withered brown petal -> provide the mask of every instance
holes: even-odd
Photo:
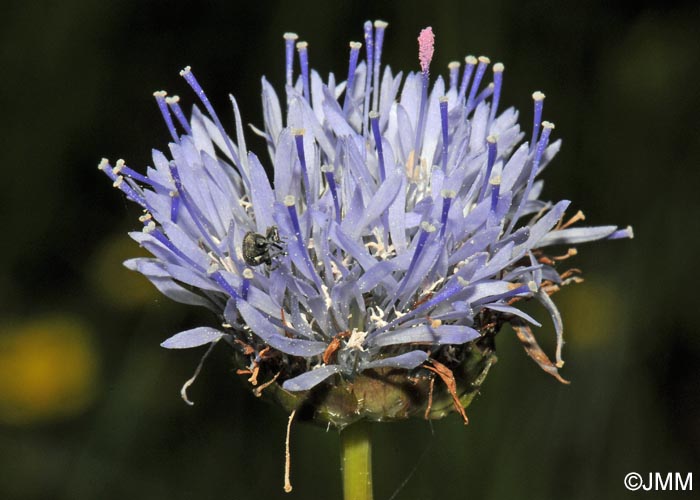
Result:
[[[570,382],[561,377],[556,366],[548,357],[539,345],[536,340],[529,325],[522,321],[514,318],[510,322],[516,334],[527,354],[539,365],[542,370],[556,378],[560,382],[564,384],[570,384]]]

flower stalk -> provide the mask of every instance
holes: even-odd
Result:
[[[347,427],[340,433],[341,445],[341,464],[343,479],[343,499],[348,500],[372,500],[373,496],[372,489],[371,431],[370,423],[363,420]]]

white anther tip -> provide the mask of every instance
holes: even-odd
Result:
[[[441,103],[445,103],[449,101],[449,100],[448,96],[443,96],[439,97],[439,102]]]
[[[458,61],[450,61],[452,62],[448,63],[448,68],[451,69],[458,69],[461,65],[462,64]]]
[[[242,274],[245,279],[250,280],[254,278],[254,274],[252,270],[249,268],[245,268]]]
[[[493,67],[493,72],[496,73],[503,72],[505,68],[503,63],[499,62],[497,63],[495,63]]]
[[[191,73],[191,66],[187,66],[182,70],[181,70],[179,74],[184,77],[186,75]]]
[[[554,123],[547,121],[543,121],[542,123],[542,127],[545,128],[549,129],[551,130],[555,128],[555,127]]]
[[[290,207],[294,206],[296,202],[296,199],[294,195],[288,195],[284,198],[283,202],[285,206]]]
[[[485,64],[489,64],[490,63],[490,59],[486,56],[482,56],[484,55],[480,56],[479,55],[478,61],[481,63]]]
[[[107,158],[102,158],[97,167],[100,170],[105,170],[106,168],[109,164],[109,162]]]
[[[371,119],[375,119],[379,118],[380,114],[376,111],[373,110],[369,112],[369,118]]]
[[[465,57],[465,62],[470,65],[476,65],[478,61],[476,57],[472,55],[469,55]]]
[[[163,90],[161,90],[153,92],[153,96],[157,98],[163,98],[167,96],[167,92]]]
[[[303,128],[294,128],[296,129],[292,129],[292,135],[297,136],[303,136],[305,133],[305,129]]]
[[[179,103],[180,99],[178,95],[174,95],[172,96],[166,97],[165,100],[167,104]]]
[[[388,25],[389,23],[385,21],[381,20],[375,20],[374,23],[374,27],[380,29],[385,29]]]
[[[353,49],[359,50],[362,46],[362,44],[361,42],[351,41],[349,44],[350,48]]]
[[[296,48],[301,51],[302,50],[306,50],[308,47],[308,42],[304,41],[300,41],[296,43]]]
[[[545,94],[540,91],[535,91],[532,95],[533,100],[538,101],[540,101],[544,99],[545,98]]]
[[[490,143],[493,144],[497,143],[498,137],[499,136],[493,135],[489,135],[486,140]]]
[[[440,195],[444,198],[454,198],[456,195],[456,191],[447,189],[442,189],[440,193]]]
[[[283,34],[283,38],[286,40],[294,40],[298,39],[298,35],[295,33],[291,32],[287,32]]]

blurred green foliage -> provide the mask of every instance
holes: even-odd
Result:
[[[183,405],[177,392],[197,364],[200,352],[165,352],[157,344],[177,330],[214,320],[205,313],[169,302],[119,265],[123,259],[141,252],[124,234],[137,227],[136,214],[95,168],[102,155],[146,167],[152,147],[166,148],[168,137],[150,93],[163,87],[190,103],[195,100],[176,72],[189,63],[224,117],[228,91],[236,94],[245,120],[260,125],[259,79],[264,73],[279,89],[283,76],[283,32],[293,30],[309,41],[312,66],[345,77],[348,40],[359,39],[363,20],[379,18],[390,21],[384,60],[397,69],[417,68],[415,38],[420,28],[431,24],[438,38],[433,73],[469,53],[484,54],[506,65],[503,103],[516,105],[528,130],[533,89],[546,92],[545,117],[555,122],[565,147],[546,175],[545,197],[572,199],[593,224],[633,224],[637,239],[581,247],[570,265],[584,269],[587,282],[557,294],[568,330],[565,375],[573,385],[561,387],[527,359],[510,330],[498,336],[499,361],[470,411],[471,426],[463,428],[457,416],[431,425],[421,421],[375,426],[376,499],[388,498],[402,481],[411,477],[396,499],[632,498],[621,483],[626,472],[700,471],[700,337],[697,325],[696,299],[700,164],[700,64],[700,8],[696,2],[515,2],[498,1],[368,2],[110,2],[68,0],[7,4],[0,33],[3,187],[0,214],[4,229],[0,294],[0,499],[94,499],[281,498],[286,415],[254,399],[235,378],[225,348],[218,349],[190,393],[197,405]],[[340,498],[337,435],[301,424],[292,429],[294,498]],[[551,349],[552,328],[546,322],[538,336]],[[262,154],[265,144],[250,137],[250,147]]]

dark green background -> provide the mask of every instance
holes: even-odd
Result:
[[[695,472],[696,491],[700,486],[700,345],[697,317],[700,142],[700,8],[696,2],[636,1],[634,8],[613,2],[506,1],[350,2],[109,2],[68,0],[5,4],[0,39],[1,180],[0,336],[35,318],[67,316],[80,319],[90,332],[97,370],[95,397],[78,412],[0,426],[0,499],[165,499],[340,498],[337,433],[302,425],[293,428],[292,495],[281,492],[286,414],[255,399],[232,374],[225,349],[217,351],[190,393],[197,404],[190,409],[179,398],[180,385],[192,373],[201,353],[165,351],[157,343],[178,330],[215,320],[208,315],[148,294],[145,300],[127,300],[134,279],[118,263],[138,251],[124,233],[138,227],[137,214],[95,168],[102,155],[144,168],[150,161],[150,148],[165,148],[169,136],[150,93],[162,88],[181,95],[186,108],[195,100],[177,72],[189,63],[227,123],[233,124],[226,94],[235,93],[245,121],[261,125],[260,76],[264,74],[280,89],[284,72],[282,32],[295,31],[309,43],[312,66],[345,77],[348,40],[360,39],[363,20],[380,18],[389,21],[383,61],[398,69],[417,69],[415,37],[421,28],[431,24],[438,38],[432,74],[470,52],[506,63],[503,104],[519,107],[525,129],[530,131],[532,90],[545,91],[545,118],[555,122],[565,147],[546,174],[545,199],[572,199],[593,224],[633,224],[637,238],[580,247],[573,265],[584,269],[587,282],[557,294],[569,331],[564,376],[574,381],[566,388],[539,371],[525,356],[510,330],[498,337],[499,359],[481,395],[469,410],[471,424],[465,428],[456,416],[430,425],[424,421],[375,426],[376,499],[386,500],[411,472],[415,472],[396,499],[557,499],[674,498],[674,493],[627,493],[621,483],[626,472]],[[551,350],[552,326],[546,322],[538,335]],[[263,142],[248,134],[249,147],[264,156]]]

